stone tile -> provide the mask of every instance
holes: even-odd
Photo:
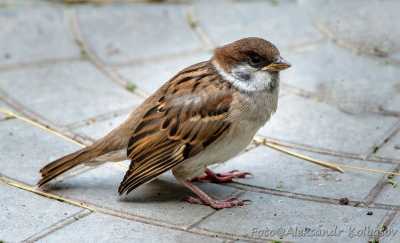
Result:
[[[116,116],[110,119],[94,122],[96,123],[85,126],[80,127],[73,129],[74,132],[94,139],[98,139],[102,137],[112,130],[113,129],[121,124],[128,116],[128,114],[126,114],[122,115]]]
[[[12,109],[4,102],[0,100],[0,109],[7,109],[5,110],[13,111],[13,109]],[[1,112],[0,113],[0,121],[5,120],[10,118],[9,116]]]
[[[384,146],[380,148],[376,154],[376,155],[380,157],[391,158],[396,159],[400,161],[400,132],[398,132],[395,136],[390,139]]]
[[[280,99],[277,112],[272,118],[259,132],[261,135],[274,138],[315,147],[357,154],[365,154],[369,152],[377,141],[396,123],[396,119],[389,117],[383,117],[371,114],[359,114],[355,115],[346,113],[333,106],[313,100],[291,95],[287,95]]]
[[[266,147],[259,147],[237,157],[218,167],[216,171],[221,172],[237,169],[250,172],[254,175],[245,179],[237,179],[237,181],[244,184],[303,194],[340,199],[346,197],[351,200],[363,200],[378,181],[382,175],[373,173],[363,172],[357,172],[344,168],[345,173],[339,173],[313,164],[309,162],[292,157]],[[291,150],[308,156],[314,158],[341,164],[377,169],[386,170],[392,169],[395,165],[340,158],[302,151],[296,151],[292,149]],[[349,190],[348,185],[352,185],[352,190]]]
[[[76,213],[83,209],[58,202],[54,200],[50,200],[32,193],[17,189],[4,184],[0,183],[0,193],[1,197],[0,204],[0,240],[7,242],[19,242],[44,229],[59,221]]]
[[[305,10],[300,7],[293,1],[280,1],[275,5],[269,1],[246,1],[236,2],[236,1],[229,4],[218,3],[212,4],[200,4],[196,5],[195,13],[201,25],[212,40],[217,44],[227,43],[244,37],[255,36],[265,38],[277,45],[279,48],[299,45],[320,40],[322,36],[312,25],[310,19]]]
[[[244,207],[220,210],[208,218],[198,225],[199,228],[217,232],[224,232],[232,234],[264,239],[289,240],[299,242],[365,242],[369,237],[353,235],[359,230],[363,230],[365,226],[376,230],[381,218],[385,215],[386,211],[375,209],[373,210],[373,215],[366,215],[371,209],[358,208],[346,206],[340,206],[325,204],[310,201],[306,201],[262,194],[248,192],[242,195],[242,198],[251,199],[251,204]],[[301,232],[305,232],[308,228],[308,234],[301,236]],[[326,232],[330,233],[329,237]],[[271,230],[274,234],[270,234]]]
[[[100,114],[105,114],[112,111],[134,107],[141,101],[141,99],[111,81],[91,65],[85,62],[51,65],[46,67],[0,73],[0,87],[20,103],[54,123],[58,125],[66,125],[73,122],[85,120]]]
[[[151,225],[105,215],[95,213],[63,228],[42,239],[43,242],[222,242],[222,240],[218,240],[218,238],[214,238],[192,234],[186,232],[163,228]]]
[[[397,11],[400,7],[400,3],[396,1],[388,1],[372,0],[367,3],[361,0],[346,1],[339,4],[335,0],[323,1],[308,1],[302,0],[301,5],[306,6],[310,11],[315,19],[316,23],[322,26],[323,31],[328,32],[330,37],[337,41],[344,46],[352,48],[362,52],[371,53],[380,56],[393,51],[400,51],[400,46],[398,40],[400,37],[400,18]]]
[[[120,197],[117,191],[118,187],[124,176],[125,170],[117,165],[107,164],[81,175],[50,185],[48,189],[58,194],[71,198],[129,214],[137,215],[159,221],[181,226],[187,226],[196,222],[214,210],[205,206],[189,204],[181,200],[186,196],[190,195],[190,192],[177,183],[170,173],[163,175],[159,179],[144,185],[128,195]],[[199,185],[207,192],[216,198],[225,198],[235,192],[233,188],[207,183],[203,183]]]
[[[0,27],[0,39],[4,40],[0,46],[0,65],[8,64],[23,63],[46,59],[67,58],[80,56],[79,48],[75,44],[72,36],[68,27],[68,21],[64,15],[64,11],[60,8],[40,5],[35,7],[20,4],[18,8],[12,7],[0,8],[0,22],[2,23]]]
[[[396,98],[400,96],[400,69],[395,65],[390,64],[383,59],[371,58],[354,54],[347,50],[336,46],[330,43],[310,47],[301,52],[288,52],[284,54],[285,58],[291,62],[292,67],[280,75],[283,82],[291,85],[314,93],[322,100],[328,101],[335,104],[342,109],[352,113],[364,113],[370,111],[376,111],[382,108],[393,110],[400,110],[400,100]]]
[[[43,6],[45,3],[43,1],[31,0],[0,0],[0,8],[14,7],[22,5],[30,5],[30,6],[35,4],[37,5],[41,3],[42,3]]]
[[[400,63],[400,51],[393,53],[392,52],[390,57],[394,59],[397,63]]]
[[[13,119],[0,122],[0,137],[2,138],[0,142],[0,170],[3,175],[34,185],[39,178],[39,169],[49,162],[68,153],[72,152],[78,149],[79,147],[51,134],[47,133],[24,122],[14,119]]]
[[[363,200],[378,181],[382,175],[373,173],[363,172],[357,172],[344,169],[346,173],[339,173],[287,155],[263,146],[259,147],[243,154],[233,159],[218,167],[216,171],[220,172],[229,171],[235,169],[251,172],[254,175],[245,179],[236,179],[241,183],[261,187],[310,195],[334,198],[338,199],[345,197],[351,200]],[[342,164],[385,170],[393,169],[394,165],[346,159],[330,156],[324,156],[319,154],[302,151],[295,151],[311,157]],[[350,191],[347,185],[353,185]]]
[[[185,12],[185,8],[180,5],[159,5],[155,4],[151,5],[140,4],[130,5],[112,5],[100,6],[96,8],[81,8],[77,11],[83,36],[96,53],[105,63],[112,64],[130,61],[130,60],[143,58],[147,59],[165,55],[190,51],[201,47],[201,43],[186,21]]]
[[[379,203],[400,206],[400,180],[399,176],[396,176],[391,179],[387,178],[387,182],[376,199],[375,198],[374,202]]]
[[[398,213],[395,219],[394,219],[392,223],[388,226],[387,233],[384,237],[380,238],[380,242],[384,243],[399,242],[400,242],[400,216]]]
[[[210,59],[212,55],[211,53],[201,53],[195,55],[171,58],[155,62],[157,63],[147,62],[123,67],[118,69],[119,73],[126,79],[135,84],[141,89],[145,91],[150,94],[157,90],[160,86],[166,82],[181,70],[193,64]]]
[[[400,95],[397,95],[391,98],[389,103],[385,106],[386,109],[390,111],[394,111],[399,112],[400,110]],[[396,86],[397,90],[400,90],[400,81]]]

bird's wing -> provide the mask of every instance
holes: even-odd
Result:
[[[147,182],[177,165],[199,153],[229,130],[231,123],[229,119],[231,105],[234,97],[230,84],[218,81],[219,76],[208,67],[201,67],[185,69],[163,86],[159,100],[149,107],[136,127],[129,141],[127,152],[128,158],[132,160],[130,166],[119,188],[119,193],[128,193],[137,187]]]

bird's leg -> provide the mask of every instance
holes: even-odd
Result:
[[[180,182],[198,196],[198,198],[194,197],[191,196],[184,199],[187,202],[194,204],[198,204],[207,205],[215,209],[231,208],[234,207],[239,206],[243,206],[246,201],[249,201],[247,200],[242,200],[235,198],[234,197],[223,200],[218,200],[214,199],[207,194],[188,180],[182,180]]]
[[[211,170],[207,168],[206,167],[205,174],[205,175],[198,177],[194,178],[193,181],[209,181],[215,183],[227,183],[232,182],[232,179],[237,178],[244,178],[248,175],[251,175],[251,173],[247,172],[241,172],[237,170],[230,171],[225,173],[216,173]]]

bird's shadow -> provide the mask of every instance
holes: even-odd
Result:
[[[119,201],[124,202],[134,202],[138,203],[143,202],[162,202],[175,201],[180,200],[186,196],[191,193],[186,188],[176,183],[162,179],[157,179],[149,183],[138,188],[127,195],[124,195],[119,198]]]
[[[80,200],[91,201],[91,198],[96,198],[100,196],[106,198],[112,197],[120,202],[133,202],[137,203],[154,202],[164,202],[179,201],[192,193],[189,190],[169,178],[158,178],[151,182],[141,186],[132,191],[127,195],[119,195],[117,191],[119,185],[119,181],[105,178],[102,180],[88,181],[78,178],[73,178],[69,180],[60,181],[47,185],[44,189],[45,191],[54,193],[71,198],[76,198]]]

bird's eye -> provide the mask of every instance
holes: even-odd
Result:
[[[255,53],[250,53],[249,56],[249,64],[254,67],[258,67],[257,68],[261,66],[264,62],[264,58],[263,58],[259,55]]]

